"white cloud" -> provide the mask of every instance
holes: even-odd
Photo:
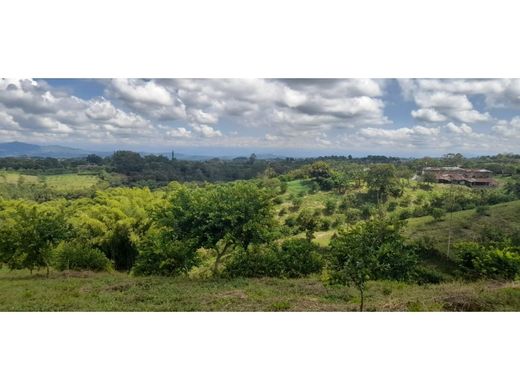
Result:
[[[455,125],[455,124],[451,122],[446,125],[447,129],[456,134],[469,134],[473,131],[471,127],[464,123],[463,123],[459,126]]]
[[[400,80],[399,82],[403,96],[409,100],[413,100],[420,109],[411,111],[411,116],[422,121],[433,122],[442,122],[451,119],[469,123],[492,121],[491,115],[487,112],[481,112],[475,109],[467,95],[487,93],[496,93],[499,89],[498,84],[487,84],[483,82],[473,83],[469,82],[432,80]]]
[[[216,130],[212,127],[208,125],[202,124],[198,124],[195,123],[191,124],[193,131],[203,137],[208,138],[218,137],[222,136],[222,132],[218,130]]]
[[[112,90],[121,98],[132,103],[139,103],[160,105],[167,106],[173,103],[172,95],[163,87],[157,84],[153,81],[145,81],[133,79],[112,79],[111,84]]]
[[[190,134],[192,133],[183,127],[178,127],[180,128],[174,128],[168,129],[165,133],[167,137],[180,138],[190,138],[192,134]]]
[[[510,121],[502,120],[498,121],[496,125],[494,125],[492,129],[496,135],[503,137],[510,138],[520,138],[520,116],[514,116]]]
[[[417,119],[429,122],[442,122],[447,120],[447,117],[439,112],[432,108],[420,108],[422,109],[412,111],[411,114],[415,119]]]

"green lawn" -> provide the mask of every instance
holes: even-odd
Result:
[[[122,273],[75,273],[70,275],[54,272],[47,278],[42,274],[30,275],[28,271],[9,271],[3,268],[0,272],[0,311],[357,311],[359,300],[356,290],[344,287],[326,287],[318,277],[295,279],[277,279],[273,278],[220,280],[192,280],[185,277],[170,278],[162,277],[135,277]],[[366,307],[368,311],[520,311],[520,287],[513,283],[461,283],[457,282],[422,286],[393,282],[370,282],[366,294]]]

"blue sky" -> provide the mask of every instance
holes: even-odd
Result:
[[[127,149],[152,152],[174,150],[186,153],[211,155],[258,153],[271,153],[295,156],[335,154],[384,154],[398,156],[436,156],[451,152],[459,152],[467,155],[492,154],[504,152],[520,152],[520,80],[516,79],[39,79],[23,80],[1,79],[0,84],[0,142],[19,141],[43,144],[58,144],[93,150]]]

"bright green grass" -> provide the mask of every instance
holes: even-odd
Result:
[[[49,175],[35,176],[37,175],[28,175],[12,172],[0,171],[0,183],[16,184],[22,181],[25,183],[46,183],[51,188],[60,192],[72,192],[91,188],[102,183],[102,180],[98,177],[94,175],[82,175],[71,173],[72,174]]]
[[[280,279],[272,278],[223,280],[225,279],[193,280],[183,277],[172,278],[160,277],[135,277],[120,273],[75,273],[72,277],[62,273],[52,273],[48,279],[43,274],[31,275],[26,271],[10,271],[3,269],[0,273],[0,311],[357,311],[360,299],[354,288],[325,286],[318,277],[295,279]],[[456,282],[422,286],[393,282],[380,281],[369,283],[366,293],[366,309],[370,311],[457,311],[461,310],[520,311],[520,287],[512,283],[460,283]]]
[[[48,186],[59,191],[75,191],[90,188],[95,186],[102,181],[97,176],[89,175],[67,174],[63,174],[61,175],[54,175],[46,176],[45,180]]]
[[[38,183],[40,179],[36,176],[32,175],[26,175],[13,172],[0,171],[0,183],[15,184],[19,183],[20,180],[26,183]]]

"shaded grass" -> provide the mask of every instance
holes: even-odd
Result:
[[[317,276],[299,279],[262,278],[258,279],[224,279],[192,280],[185,277],[168,278],[164,277],[135,277],[122,273],[52,273],[48,279],[42,274],[29,275],[28,271],[10,271],[3,269],[0,273],[0,310],[5,311],[356,311],[359,304],[357,290],[340,286],[325,286]],[[366,306],[369,311],[464,311],[520,310],[520,287],[513,283],[482,282],[476,283],[449,283],[421,286],[389,281],[370,282],[366,294]]]

